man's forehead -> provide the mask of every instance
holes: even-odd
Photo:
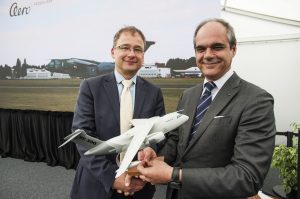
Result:
[[[135,32],[125,31],[121,33],[119,39],[122,38],[131,37],[135,37],[140,39],[143,40],[140,34],[137,32]]]
[[[197,33],[197,36],[199,36],[203,35],[207,37],[211,35],[213,35],[222,36],[222,35],[226,36],[226,29],[221,23],[217,22],[209,22],[207,23],[200,28]]]
[[[139,43],[139,45],[143,44],[143,40],[141,36],[137,32],[133,32],[125,31],[127,32],[122,32],[120,35],[119,40],[118,38],[117,43],[122,42],[132,42],[130,41],[134,42],[132,41]]]
[[[217,30],[219,31],[226,30],[226,29],[223,24],[222,24],[219,22],[213,21],[211,21],[203,25],[200,29],[200,30],[203,29],[208,29]]]
[[[223,43],[221,44],[229,43],[226,33],[226,28],[221,24],[217,22],[209,22],[202,27],[201,27],[197,33],[196,38],[196,45],[201,44],[199,43],[204,43],[207,45],[211,45],[215,43]]]

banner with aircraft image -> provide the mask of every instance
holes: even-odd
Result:
[[[73,93],[77,93],[81,79],[87,78],[111,72],[114,68],[114,61],[111,56],[111,51],[114,33],[126,25],[132,25],[142,30],[146,37],[146,44],[145,63],[166,63],[169,59],[176,58],[188,59],[194,56],[193,43],[193,33],[196,26],[204,19],[219,17],[220,13],[220,2],[216,0],[194,0],[187,2],[179,0],[162,1],[158,0],[148,1],[128,0],[104,1],[92,0],[88,1],[78,0],[18,0],[14,1],[0,1],[0,29],[1,33],[0,42],[0,91],[7,96],[0,100],[0,108],[11,106],[4,100],[11,100],[17,97],[23,100],[23,105],[12,108],[35,109],[34,104],[30,99],[32,105],[25,105],[28,89],[36,87],[35,93],[39,94],[38,90],[51,93],[51,89],[57,91],[62,87],[73,86],[78,89]],[[17,89],[28,86],[21,91]],[[37,80],[48,80],[41,83]],[[27,80],[26,84],[20,82]],[[39,107],[36,109],[44,109]],[[50,85],[49,80],[52,80]]]

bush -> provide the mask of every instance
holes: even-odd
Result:
[[[276,147],[275,147],[273,155],[272,163],[272,167],[279,169],[279,174],[281,178],[283,181],[283,186],[286,193],[290,193],[292,189],[293,190],[297,190],[297,175],[298,151],[298,147],[287,147],[284,145],[280,145]]]

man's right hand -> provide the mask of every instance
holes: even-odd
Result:
[[[128,180],[128,176],[126,177],[127,174],[125,173],[123,174],[117,178],[115,180],[113,184],[112,188],[117,190],[117,192],[121,194],[124,193],[125,196],[132,195],[136,192],[142,189],[147,182],[141,180],[141,179],[133,177],[129,179]],[[126,186],[125,182],[125,180],[128,184]]]

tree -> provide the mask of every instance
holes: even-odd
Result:
[[[21,72],[20,76],[23,77],[27,75],[27,71],[28,65],[26,62],[26,60],[25,58],[21,68]]]
[[[13,68],[14,68],[14,77],[16,78],[20,78],[21,74],[21,62],[19,58],[18,57],[16,64]]]
[[[172,74],[175,75],[173,74],[174,72],[172,71],[177,70],[184,70],[191,67],[195,67],[196,66],[196,62],[195,57],[191,57],[188,59],[183,59],[177,58],[173,59],[169,59],[166,64],[166,67],[171,68]]]
[[[172,59],[172,58],[167,61],[166,66],[167,67],[172,69],[170,70],[186,69],[190,67],[196,66],[196,64],[195,57],[192,57],[188,59],[182,59],[178,58]]]
[[[196,58],[194,57],[192,57],[187,60],[187,65],[188,67],[192,67],[196,66]]]
[[[11,76],[11,68],[7,65],[4,66],[4,68],[1,64],[0,69],[0,79],[6,79],[7,76]]]

